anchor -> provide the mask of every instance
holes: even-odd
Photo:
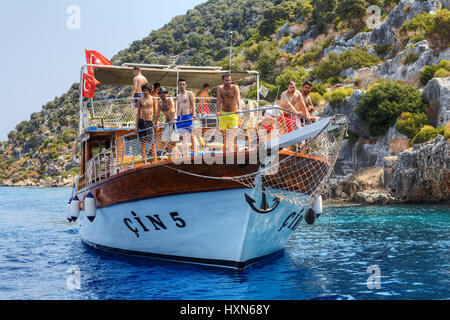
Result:
[[[265,191],[264,180],[264,176],[262,179],[262,199],[261,203],[260,208],[256,208],[255,205],[256,200],[255,200],[247,194],[245,192],[245,197],[247,202],[253,210],[259,213],[264,214],[271,212],[277,208],[280,202],[280,199],[275,197],[274,201],[273,199],[274,205],[271,207],[269,207],[266,196]]]

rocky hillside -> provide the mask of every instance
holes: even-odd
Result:
[[[239,0],[235,1],[211,0],[175,18],[168,24],[114,56],[111,60],[115,65],[125,62],[228,66],[230,30],[236,35],[232,65],[232,69],[256,69],[261,73],[264,86],[270,90],[266,100],[273,101],[291,78],[300,84],[307,79],[312,80],[314,84],[311,96],[321,116],[344,113],[350,121],[348,135],[342,147],[330,188],[332,196],[354,201],[377,202],[408,201],[448,201],[450,185],[449,143],[450,133],[450,48],[450,2],[446,0],[341,0],[298,0]],[[5,185],[64,185],[72,182],[78,165],[73,142],[78,122],[78,85],[74,84],[66,94],[44,105],[41,112],[32,114],[29,121],[23,121],[8,136],[8,141],[0,144],[0,178]],[[107,87],[96,91],[97,98],[121,97],[130,94],[130,88]],[[379,24],[374,28],[368,23],[375,18],[367,9],[371,4],[380,7]],[[257,96],[254,85],[240,87],[244,96],[249,98]]]

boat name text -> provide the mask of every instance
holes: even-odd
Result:
[[[298,213],[297,212],[293,212],[286,218],[281,226],[278,231],[279,232],[285,227],[290,229],[294,232],[301,220],[302,220],[303,216],[302,214],[304,210],[303,210]]]
[[[156,231],[167,230],[167,225],[169,224],[163,222],[158,214],[150,215],[145,216],[146,219],[140,217],[133,211],[131,211],[133,218],[124,218],[123,221],[126,227],[132,232],[139,238],[141,232],[149,232],[152,227]],[[182,228],[186,227],[186,222],[180,217],[178,212],[171,212],[169,214],[172,220],[171,223],[177,227]]]

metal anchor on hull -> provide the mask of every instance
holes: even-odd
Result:
[[[280,198],[274,198],[273,203],[275,204],[271,207],[269,207],[265,191],[266,190],[264,184],[264,176],[262,179],[262,199],[261,204],[259,209],[255,205],[256,200],[255,200],[247,194],[245,192],[245,197],[247,202],[253,210],[259,213],[264,214],[271,212],[277,208],[280,202]]]

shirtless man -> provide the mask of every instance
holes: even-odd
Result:
[[[134,67],[133,70],[134,77],[133,80],[133,90],[131,94],[130,100],[135,103],[134,104],[137,108],[138,100],[144,96],[144,94],[142,91],[142,86],[147,83],[148,83],[147,79],[141,74],[141,71],[139,67]]]
[[[167,122],[171,122],[176,119],[175,118],[176,112],[175,103],[172,97],[167,97],[168,92],[165,88],[161,88],[159,92],[160,100],[157,105],[155,121],[155,126],[157,126],[159,122],[161,112],[163,113],[164,121]]]
[[[278,121],[282,126],[284,133],[292,132],[295,128],[295,114],[307,120],[311,120],[310,114],[307,109],[302,95],[299,90],[296,89],[296,84],[293,80],[288,83],[288,88],[281,96],[280,107],[285,110],[290,112],[283,112],[283,115],[278,117]]]
[[[209,114],[210,112],[208,103],[209,103],[211,99],[207,99],[212,97],[209,95],[209,91],[210,87],[209,84],[205,83],[202,90],[198,92],[198,97],[201,98],[202,98],[200,102],[200,112],[203,114]]]
[[[153,118],[155,114],[155,109],[154,100],[150,93],[150,88],[146,82],[141,88],[144,94],[144,96],[138,100],[137,106],[136,121],[136,131],[141,141],[141,153],[145,163],[147,158],[146,147],[146,142],[150,141],[152,148],[152,153],[156,158],[156,149],[154,143],[154,139]]]
[[[157,82],[155,82],[153,86],[153,89],[151,93],[152,96],[158,98],[158,96],[161,86],[161,84]]]
[[[227,133],[227,137],[232,140],[234,145],[234,138],[236,134],[236,130],[239,126],[239,118],[238,114],[240,111],[241,101],[240,92],[238,86],[232,84],[231,74],[224,74],[222,77],[223,84],[217,88],[217,116],[219,116],[219,128],[224,131],[233,130]],[[227,151],[235,151],[233,146],[233,150],[229,149],[230,141],[227,145]]]
[[[167,97],[168,92],[165,88],[161,88],[159,92],[160,100],[157,104],[155,119],[155,126],[157,126],[159,122],[161,111],[165,122],[168,123],[164,128],[161,138],[161,142],[170,142],[170,139],[173,132],[173,125],[172,123],[175,119],[176,112],[175,103],[171,97]]]
[[[309,95],[310,91],[311,92],[312,87],[312,83],[309,81],[305,81],[303,84],[302,96],[306,105],[308,112],[312,113],[315,112],[315,108],[314,107],[310,96]]]
[[[195,100],[193,92],[186,90],[186,83],[185,79],[179,79],[178,84],[179,93],[176,97],[177,107],[177,120],[179,123],[176,125],[178,133],[182,135],[183,139],[184,155],[187,155],[188,141],[189,134],[193,129],[193,124],[192,119],[196,117]],[[179,121],[184,121],[180,123]]]

